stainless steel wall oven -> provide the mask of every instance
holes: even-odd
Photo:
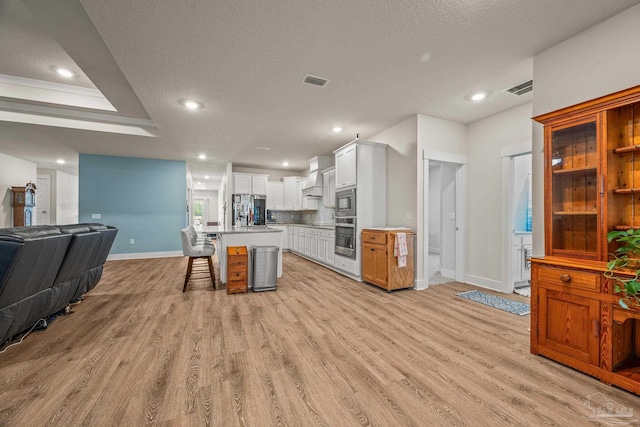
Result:
[[[335,230],[335,253],[341,255],[352,258],[356,258],[356,218],[354,217],[344,218],[336,217]]]

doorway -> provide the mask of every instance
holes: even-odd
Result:
[[[197,231],[201,231],[206,224],[209,220],[210,214],[209,216],[210,204],[209,199],[199,198],[193,198],[193,207],[192,211],[193,215],[192,219],[192,223],[194,227]]]
[[[530,260],[532,249],[532,157],[530,145],[512,147],[503,152],[503,246],[502,291],[508,293],[515,292],[528,297],[530,290],[531,267]]]
[[[464,172],[462,164],[438,160],[428,160],[428,166],[425,189],[428,193],[426,198],[427,202],[426,214],[427,218],[426,236],[427,244],[427,258],[424,265],[427,270],[427,285],[447,283],[455,281],[464,282],[464,261],[462,240],[463,236],[462,226],[464,222],[461,199],[462,195],[461,177]]]

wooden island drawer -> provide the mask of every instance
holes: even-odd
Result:
[[[537,277],[538,281],[556,285],[567,285],[576,288],[600,292],[600,285],[601,275],[597,273],[545,266],[539,266]]]
[[[366,231],[362,231],[361,238],[362,236],[362,242],[365,243],[382,244],[386,244],[387,240],[387,233],[383,232]]]

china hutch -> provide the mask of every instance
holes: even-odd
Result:
[[[613,280],[604,276],[610,255],[616,248],[615,243],[607,244],[607,232],[640,227],[640,86],[533,118],[544,125],[545,190],[544,195],[545,257],[532,260],[531,353],[542,355],[640,395],[640,308],[623,309],[618,303],[620,296],[615,294]]]

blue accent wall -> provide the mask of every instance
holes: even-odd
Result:
[[[186,227],[186,162],[176,161],[80,154],[79,159],[79,222],[96,222],[117,227],[119,231],[111,251],[113,254],[176,251],[182,251],[179,229]],[[100,214],[102,219],[92,219],[92,214]],[[131,246],[130,239],[134,239],[135,243]]]

